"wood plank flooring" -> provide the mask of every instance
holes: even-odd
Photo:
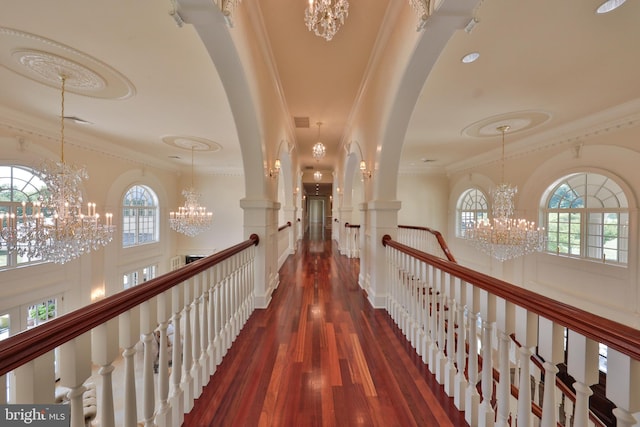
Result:
[[[289,257],[280,270],[280,284],[268,309],[255,311],[218,368],[190,413],[185,416],[185,426],[467,426],[462,413],[458,411],[384,311],[373,309],[357,283],[359,261],[341,256],[331,240],[321,235],[319,239],[304,239],[295,255]]]

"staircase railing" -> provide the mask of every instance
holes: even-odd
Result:
[[[70,402],[71,427],[85,426],[86,416],[95,416],[95,406],[103,427],[123,426],[134,427],[141,421],[146,425],[179,426],[231,345],[254,309],[254,247],[260,240],[253,234],[248,240],[218,253],[52,320],[35,328],[19,333],[0,342],[0,384],[5,384],[8,373],[15,376],[10,396],[6,396],[6,387],[0,387],[0,403],[30,404],[35,403],[54,403],[57,391],[64,391],[61,400]],[[93,386],[98,388],[99,402],[93,401],[93,412],[87,409],[86,391]],[[142,345],[142,366],[134,369],[136,348]],[[114,397],[114,380],[122,377],[121,394]],[[92,365],[99,366],[97,381],[92,385],[88,381],[92,375]],[[59,365],[60,385],[55,387],[55,364]],[[124,409],[122,414],[115,414],[115,401]],[[142,385],[142,390],[136,393],[136,385]]]
[[[444,238],[440,232],[427,227],[412,226],[404,225],[398,225],[398,232],[397,241],[403,244],[435,256],[454,262],[456,261],[450,250]]]
[[[385,236],[382,242],[387,248],[388,280],[389,288],[387,310],[439,382],[471,425],[506,425],[530,426],[555,427],[569,415],[573,426],[590,426],[589,396],[593,393],[590,386],[599,381],[599,343],[607,345],[607,383],[614,385],[606,389],[606,395],[616,406],[613,412],[619,426],[632,426],[637,423],[632,414],[639,411],[640,331],[543,296],[408,246]],[[574,378],[575,402],[570,413],[566,411],[571,402],[559,402],[555,385],[559,365],[566,360],[568,373]],[[540,397],[532,382],[531,357],[535,349],[544,361],[542,372],[532,377],[545,377]],[[513,398],[512,386],[517,386],[517,398]],[[513,347],[512,337],[520,343],[520,347]],[[511,372],[517,373],[512,384]],[[498,374],[494,381],[494,367]]]

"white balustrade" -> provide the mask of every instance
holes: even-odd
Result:
[[[562,310],[554,310],[555,322],[546,317],[544,304],[537,305],[518,298],[522,289],[505,284],[496,285],[497,295],[488,290],[497,280],[458,266],[442,258],[438,260],[426,254],[412,256],[424,241],[415,230],[399,228],[399,241],[384,240],[386,247],[388,292],[386,310],[434,376],[471,426],[538,426],[542,427],[573,426],[606,426],[589,409],[590,386],[598,382],[598,343],[567,327],[577,321],[571,316],[562,321]],[[634,417],[640,410],[640,362],[610,347],[608,355],[607,397],[617,405],[614,412],[618,425],[625,427],[637,426],[638,421]],[[559,365],[565,362],[565,333],[568,329],[567,371],[574,379],[575,396],[558,378]],[[482,283],[477,286],[474,277],[481,277]]]
[[[97,416],[96,425],[103,427],[124,426],[169,427],[183,425],[185,413],[191,410],[194,402],[254,310],[254,246],[257,240],[253,239],[237,252],[226,257],[183,280],[181,270],[168,273],[169,278],[160,277],[95,303],[83,320],[89,324],[95,316],[103,316],[103,306],[109,307],[103,323],[95,323],[85,332],[79,332],[58,347],[32,357],[10,371],[4,371],[0,377],[0,403],[56,403],[56,397],[70,405],[71,427],[83,427]],[[52,333],[66,333],[67,329],[75,327],[77,322],[65,322],[65,315],[37,328],[50,328]],[[155,282],[165,289],[148,298],[142,293],[153,292]],[[28,331],[20,336],[6,338],[2,344],[12,343],[33,331]],[[57,364],[60,374],[60,385],[56,387],[55,368]],[[7,380],[10,376],[15,378],[7,395]],[[12,350],[16,346],[8,345],[3,350]]]

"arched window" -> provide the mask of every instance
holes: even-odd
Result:
[[[122,225],[123,235],[123,247],[128,247],[156,242],[158,241],[158,204],[156,194],[148,187],[139,185],[135,185],[128,190],[125,195],[123,201],[123,220]]]
[[[597,173],[583,172],[565,176],[548,189],[546,199],[543,204],[547,231],[547,252],[559,255],[623,264],[628,263],[628,230],[629,212],[627,198],[619,184],[609,177]]]
[[[488,205],[486,196],[482,191],[476,188],[472,188],[463,192],[460,197],[457,204],[457,222],[456,235],[459,237],[464,237],[467,227],[474,222],[488,219]]]
[[[19,216],[23,214],[23,202],[32,202],[45,199],[47,188],[45,183],[40,177],[37,171],[25,166],[9,165],[11,166],[0,166],[0,216],[10,215],[13,214]],[[8,254],[6,243],[0,235],[0,268],[13,267],[39,261],[39,259],[20,256],[15,250]],[[27,206],[27,210],[26,214],[31,214],[31,207]]]

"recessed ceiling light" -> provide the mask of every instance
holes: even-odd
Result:
[[[479,58],[480,54],[477,52],[471,52],[464,56],[461,60],[464,63],[471,63],[475,61]]]
[[[596,9],[596,13],[601,14],[603,14],[614,10],[621,6],[623,4],[624,4],[626,0],[608,0],[604,2]]]

